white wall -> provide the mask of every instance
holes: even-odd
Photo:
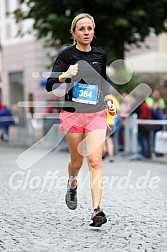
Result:
[[[48,71],[47,66],[50,62],[46,54],[47,50],[43,48],[43,41],[37,41],[34,34],[25,35],[23,38],[17,37],[16,36],[19,27],[21,26],[23,31],[26,31],[32,28],[33,20],[26,20],[20,24],[16,24],[12,13],[18,6],[17,0],[5,0],[0,0],[0,12],[1,20],[0,24],[1,38],[1,43],[3,50],[1,55],[2,67],[0,70],[2,74],[2,98],[4,103],[10,106],[10,99],[11,93],[9,79],[9,73],[23,72],[24,80],[23,79],[24,89],[24,100],[27,100],[29,93],[34,93],[34,100],[44,100],[52,98],[52,94],[48,94],[45,90],[40,88],[39,84],[42,78],[42,72]],[[10,15],[6,15],[5,5],[6,1],[8,1],[9,5]],[[39,72],[39,78],[33,78],[32,75],[33,72]],[[7,32],[6,27],[10,27],[11,31],[10,36],[7,36]],[[26,6],[23,4],[22,9],[26,11]],[[39,108],[36,109],[39,110]]]
[[[34,34],[27,34],[23,37],[17,37],[18,32],[21,27],[21,30],[25,32],[33,28],[32,27],[33,22],[32,20],[28,20],[17,23],[16,24],[15,19],[13,13],[18,7],[18,1],[16,0],[1,0],[0,3],[0,15],[1,19],[0,22],[1,38],[1,42],[2,46],[5,45],[9,45],[17,43],[22,43],[22,41],[26,41],[31,40],[34,38]],[[6,5],[8,2],[8,7],[9,15],[6,15],[6,10],[7,12]],[[25,7],[23,4],[22,8],[25,9]]]

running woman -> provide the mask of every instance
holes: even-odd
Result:
[[[109,88],[106,81],[106,53],[102,50],[91,45],[94,36],[95,28],[94,18],[86,13],[81,13],[74,18],[71,25],[71,33],[74,40],[74,44],[66,48],[60,53],[55,62],[53,67],[51,76],[47,79],[46,90],[49,92],[60,86],[62,83],[66,83],[65,103],[60,113],[60,125],[59,129],[65,131],[70,155],[70,161],[68,165],[68,172],[69,178],[67,184],[67,192],[65,198],[66,203],[69,209],[74,210],[77,208],[77,176],[83,163],[83,140],[86,139],[86,145],[87,161],[90,173],[90,182],[92,198],[92,207],[91,222],[90,226],[98,227],[107,222],[107,219],[100,207],[102,192],[102,155],[107,126],[106,113],[106,105],[111,115],[116,115],[116,108],[111,99],[109,93]]]

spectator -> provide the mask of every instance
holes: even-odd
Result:
[[[2,102],[1,104],[0,102],[0,112],[2,110],[3,106]]]
[[[154,88],[152,92],[151,97],[148,97],[146,100],[146,102],[151,109],[151,119],[156,120],[162,120],[163,118],[163,113],[165,110],[165,106],[166,108],[165,102],[163,98],[161,98],[160,90],[158,88]],[[155,136],[158,131],[162,130],[162,125],[154,125],[152,126],[151,139],[151,144],[153,151],[155,148]],[[154,153],[158,156],[162,154],[160,154]]]
[[[146,102],[149,107],[153,107],[154,103],[158,103],[160,108],[164,111],[166,106],[165,102],[163,98],[161,96],[160,90],[158,88],[154,88],[152,91],[152,92],[151,96],[146,99]]]
[[[107,152],[109,157],[109,162],[113,162],[114,160],[114,155],[118,154],[119,144],[118,134],[119,132],[119,126],[120,118],[118,114],[114,116],[110,115],[108,111],[107,112],[107,122],[109,126],[109,127],[107,130],[107,136],[106,141],[104,145],[103,154],[102,158],[104,159],[107,155]],[[116,97],[115,97],[112,95],[110,95],[110,97],[115,105],[117,109],[117,112],[121,111],[120,110],[120,106],[119,102]]]
[[[139,124],[138,131],[138,142],[140,146],[140,154],[145,158],[151,158],[151,154],[150,139],[150,134],[151,126],[149,125],[143,125]],[[136,112],[137,114],[139,119],[151,119],[151,111],[149,107],[145,101],[136,109],[135,113]]]
[[[13,116],[11,111],[8,107],[7,109],[7,106],[4,106],[0,111],[0,127],[2,131],[1,134],[1,140],[6,141],[10,140],[9,139],[9,127],[14,124]]]

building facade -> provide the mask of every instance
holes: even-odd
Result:
[[[49,71],[48,66],[50,62],[49,58],[46,55],[47,51],[43,46],[44,44],[42,40],[36,40],[34,33],[28,33],[32,28],[33,21],[29,20],[21,21],[23,22],[16,23],[12,12],[18,8],[21,8],[26,11],[26,6],[20,5],[18,0],[1,0],[0,3],[1,4],[0,13],[1,20],[0,21],[0,33],[1,37],[0,56],[0,89],[1,103],[8,105],[12,109],[14,113],[20,115],[25,113],[29,109],[25,106],[18,106],[18,102],[23,101],[28,101],[30,96],[33,100],[42,101],[51,98],[51,93],[50,96],[40,84],[43,79],[48,76],[43,74]],[[24,33],[25,35],[21,37],[17,35],[20,32]],[[39,106],[36,110],[40,110]]]

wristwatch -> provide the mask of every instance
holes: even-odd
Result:
[[[109,100],[113,105],[113,100],[110,98],[108,98],[106,99],[103,100],[106,102],[106,105]]]

